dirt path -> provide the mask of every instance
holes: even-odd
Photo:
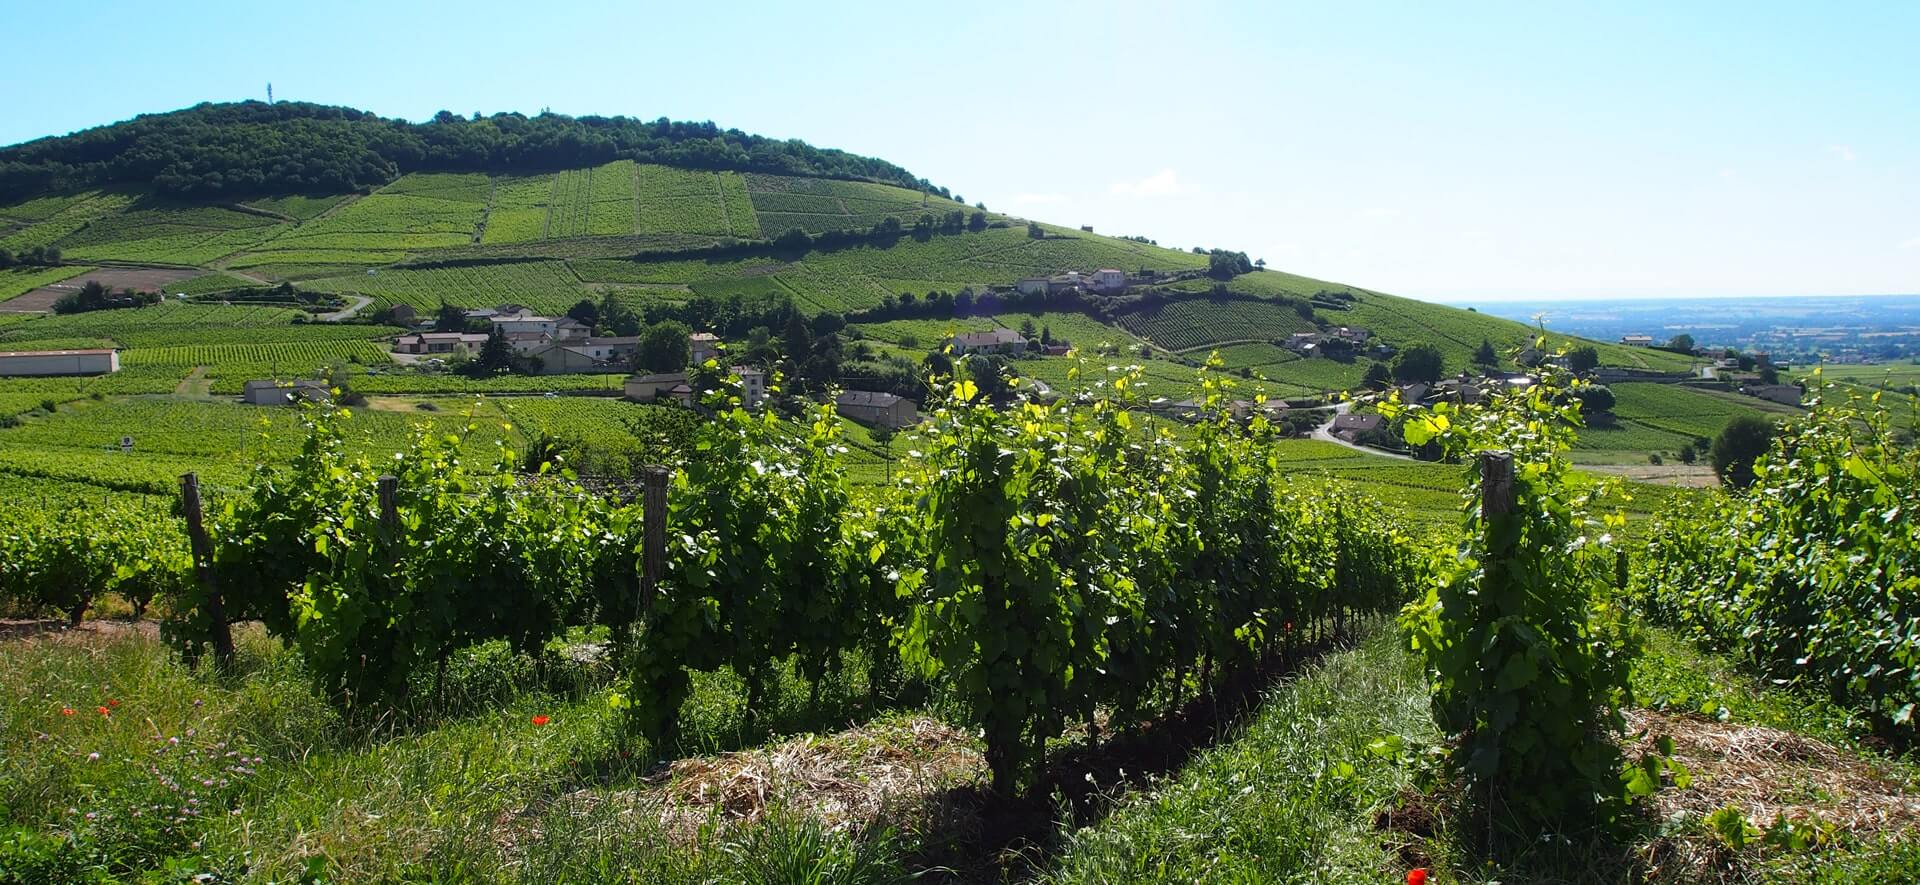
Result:
[[[208,366],[196,366],[181,382],[174,391],[175,396],[198,398],[210,398],[210,383],[206,377]]]
[[[367,296],[355,295],[346,295],[354,303],[341,310],[319,315],[320,320],[330,322],[338,322],[353,318],[361,311],[372,303],[373,299]]]

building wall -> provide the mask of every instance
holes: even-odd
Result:
[[[16,376],[98,375],[118,371],[118,353],[100,354],[46,354],[8,355],[0,358],[0,375]]]

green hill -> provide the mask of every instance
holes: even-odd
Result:
[[[390,305],[479,307],[514,301],[556,315],[584,300],[617,303],[649,321],[677,319],[742,341],[759,324],[776,334],[789,313],[858,344],[848,358],[854,377],[905,374],[954,330],[1026,323],[1084,348],[1102,344],[1170,362],[1155,377],[1182,376],[1217,350],[1227,370],[1257,380],[1273,395],[1298,396],[1355,388],[1372,360],[1423,343],[1441,351],[1447,373],[1469,370],[1482,341],[1509,360],[1537,334],[1520,323],[1274,270],[1223,273],[1213,257],[1011,217],[974,206],[886,161],[694,123],[551,115],[436,118],[416,125],[341,107],[250,103],[201,106],[0,149],[0,251],[90,267],[177,268],[165,291],[201,297],[286,282],[307,293],[370,299],[362,318]],[[24,306],[0,315],[0,346],[16,349],[38,341],[107,340],[127,349],[115,391],[169,393],[197,369],[221,393],[253,373],[310,373],[308,364],[347,359],[379,375],[390,326],[292,325],[293,312],[275,313],[263,334],[261,308],[176,306],[63,317],[38,314],[84,267],[0,269],[0,296]],[[1126,270],[1133,282],[1122,295],[1022,295],[1011,288],[1023,278],[1104,268]],[[1373,337],[1353,353],[1308,358],[1285,346],[1291,334],[1364,327]],[[1689,356],[1593,342],[1602,364],[1665,372],[1687,371]],[[383,377],[368,382],[375,390],[448,390],[444,380]],[[561,389],[586,383],[577,378],[503,381],[497,388]],[[1022,374],[1061,378],[1055,367],[1033,364]]]

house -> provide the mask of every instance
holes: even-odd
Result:
[[[395,339],[393,351],[397,353],[420,354],[450,354],[462,349],[476,353],[490,337],[484,333],[438,332],[427,332],[402,335]]]
[[[1353,344],[1364,344],[1371,336],[1370,331],[1363,327],[1343,327],[1336,330],[1333,336]]]
[[[490,308],[476,308],[466,309],[462,311],[464,317],[470,320],[490,320],[495,317],[504,317],[509,318],[530,315],[534,312],[528,306],[512,303],[506,303]]]
[[[899,429],[910,426],[917,421],[917,404],[910,400],[890,393],[854,390],[848,390],[839,394],[835,402],[838,413],[861,423]]]
[[[392,322],[397,325],[406,326],[412,326],[418,318],[416,309],[410,304],[401,303],[393,306],[389,312]]]
[[[692,366],[701,366],[710,360],[717,359],[719,352],[719,339],[716,335],[706,332],[695,332],[689,335],[690,357]]]
[[[1421,382],[1409,383],[1398,388],[1400,402],[1411,405],[1424,403],[1433,390],[1431,385]]]
[[[0,353],[0,376],[46,376],[99,375],[117,372],[119,368],[117,350],[104,349],[89,349],[26,351]]]
[[[331,400],[333,394],[325,382],[316,380],[300,380],[285,382],[270,380],[249,380],[243,386],[242,402],[250,405],[281,406],[302,402],[324,403]]]
[[[522,313],[513,315],[497,314],[488,318],[494,331],[498,331],[510,338],[515,335],[542,334],[552,337],[558,337],[559,320],[529,313]]]
[[[997,327],[990,331],[961,333],[954,336],[952,346],[956,354],[967,354],[977,352],[1006,353],[1015,353],[1026,350],[1027,339],[1017,331],[1001,327]]]
[[[743,404],[750,409],[756,408],[763,404],[767,396],[767,373],[759,368],[744,366],[733,366],[732,371],[741,379]]]
[[[1362,436],[1385,429],[1386,424],[1384,417],[1377,414],[1347,414],[1337,416],[1333,421],[1332,434],[1350,443],[1357,442]]]
[[[592,328],[570,317],[561,317],[555,321],[555,336],[558,341],[573,341],[592,337]]]
[[[554,343],[555,337],[552,333],[539,331],[514,331],[504,333],[503,337],[516,355],[533,355]]]
[[[571,341],[552,341],[541,347],[526,351],[523,355],[541,360],[539,374],[557,374],[617,370],[628,363],[637,347],[638,336],[588,338]]]
[[[1290,334],[1286,344],[1288,349],[1301,353],[1307,353],[1316,349],[1318,344],[1325,339],[1320,333],[1302,332]]]
[[[1797,385],[1775,384],[1747,384],[1740,387],[1741,393],[1786,405],[1801,406],[1804,392]]]
[[[1127,278],[1125,273],[1119,269],[1103,268],[1092,273],[1091,284],[1093,289],[1098,292],[1109,293],[1123,292],[1127,287]]]
[[[1038,277],[1027,277],[1019,279],[1015,285],[1016,290],[1024,295],[1044,295],[1048,293],[1050,281],[1048,277],[1042,276]]]
[[[650,403],[672,400],[688,406],[692,405],[692,390],[687,372],[677,372],[629,376],[623,383],[624,397],[630,401]]]
[[[1049,294],[1058,294],[1078,290],[1086,287],[1088,281],[1075,270],[1049,277],[1047,290]]]
[[[1055,343],[1043,347],[1044,354],[1050,356],[1063,356],[1071,351],[1071,345],[1062,343]]]
[[[1619,343],[1626,346],[1645,347],[1651,347],[1655,341],[1651,335],[1637,334],[1629,334],[1622,337]]]

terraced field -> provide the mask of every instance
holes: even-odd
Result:
[[[487,207],[492,185],[487,176],[475,174],[416,173],[401,178],[369,196],[339,206],[329,213],[296,227],[288,227],[229,265],[237,268],[271,264],[337,264],[376,265],[390,263],[418,250],[471,244]]]
[[[385,268],[371,274],[365,272],[310,281],[302,285],[315,291],[364,294],[389,303],[408,303],[426,313],[436,309],[441,302],[464,307],[490,306],[510,302],[524,304],[540,312],[563,313],[580,299],[593,295],[564,261],[530,261],[515,263],[426,268]]]
[[[76,277],[93,270],[92,267],[74,265],[54,267],[19,267],[0,270],[0,302],[4,302],[36,289]],[[5,309],[5,304],[0,304],[0,309]]]
[[[1316,325],[1289,306],[1259,301],[1218,301],[1201,299],[1168,303],[1147,311],[1123,315],[1118,322],[1122,327],[1168,350],[1191,351],[1222,343],[1283,339],[1296,332],[1316,331]]]

